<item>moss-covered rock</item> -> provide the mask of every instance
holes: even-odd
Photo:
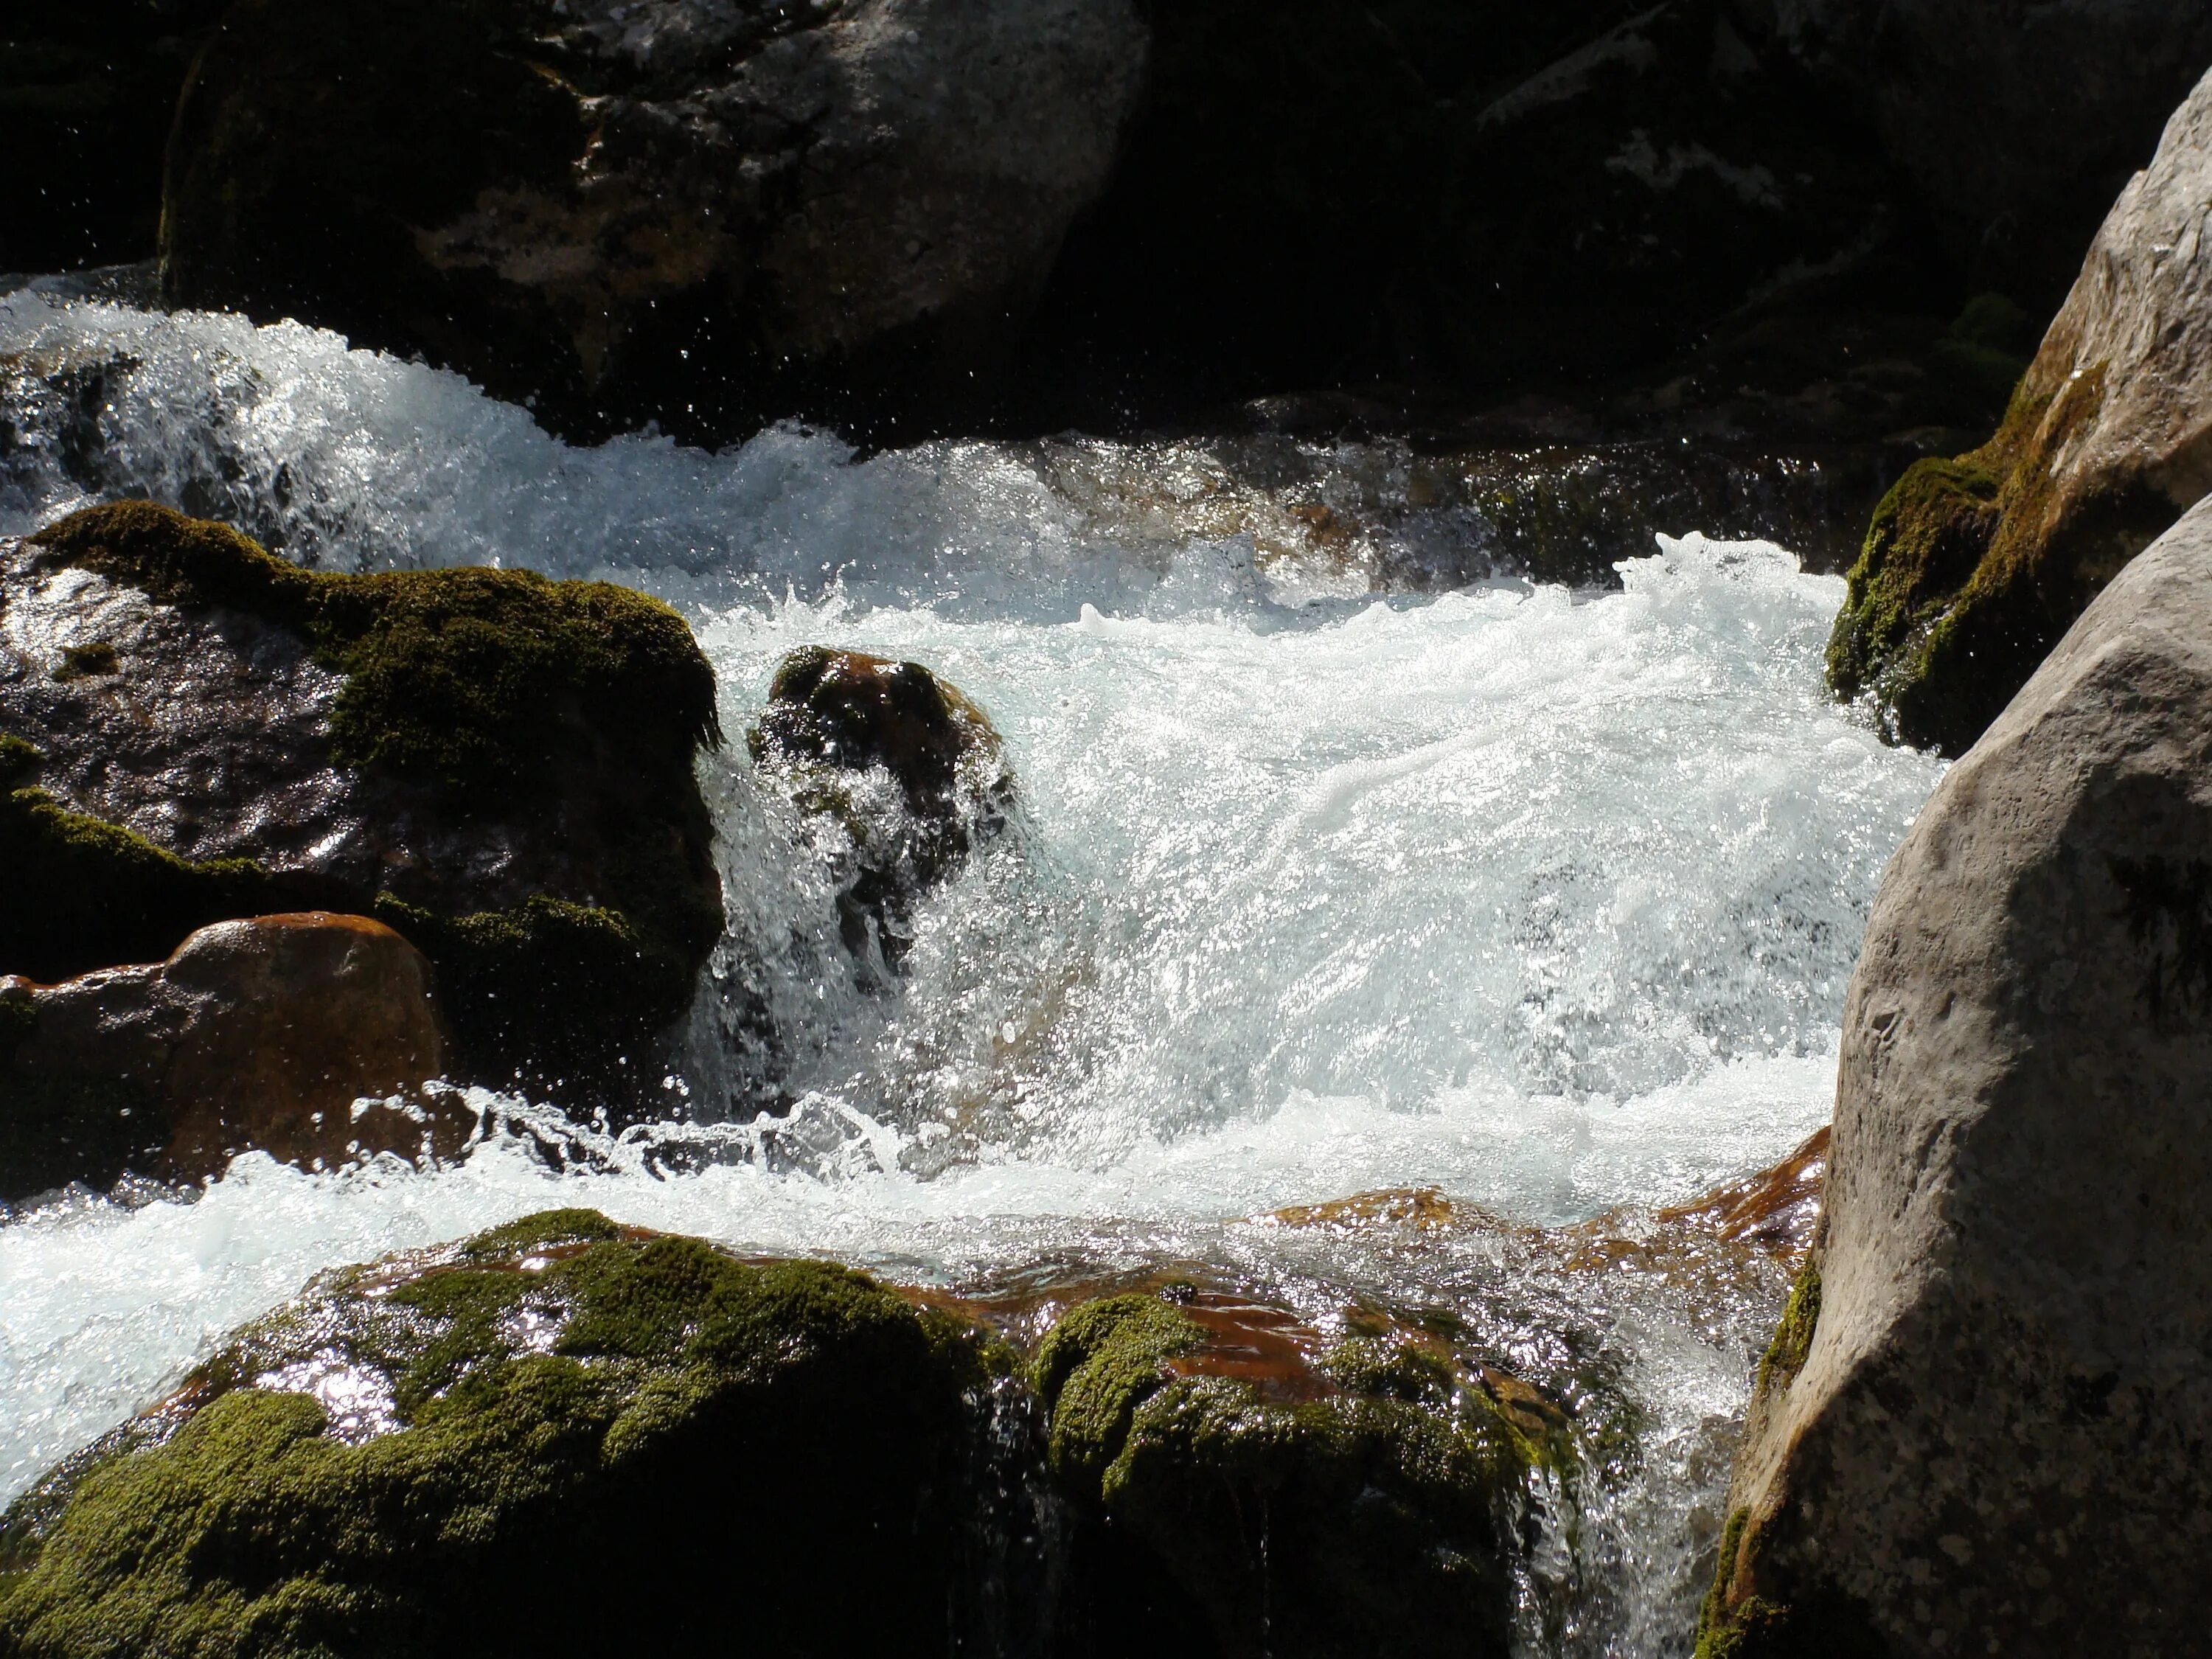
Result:
[[[0,914],[0,969],[52,980],[118,962],[160,960],[196,926],[239,915],[321,908],[374,915],[411,939],[435,963],[464,1076],[619,1098],[656,1066],[655,1037],[680,1016],[723,921],[708,818],[691,769],[696,747],[718,742],[712,672],[676,612],[629,589],[507,570],[452,569],[351,576],[310,571],[275,557],[234,531],[142,501],[85,510],[6,548],[7,604],[41,616],[64,653],[96,628],[113,670],[97,678],[58,677],[20,651],[0,665],[0,722],[11,728],[0,808],[0,854],[23,902]]]
[[[969,1462],[995,1359],[989,1343],[842,1268],[806,1261],[747,1266],[696,1241],[624,1231],[590,1211],[534,1216],[450,1249],[329,1275],[298,1304],[240,1333],[161,1408],[65,1465],[0,1521],[0,1650],[27,1659],[155,1651],[179,1656],[603,1655],[610,1652],[943,1655],[971,1627],[960,1591],[976,1518]]]
[[[2205,81],[2175,115],[2151,167],[2124,190],[1990,442],[1954,460],[1923,460],[1905,475],[1875,513],[1828,650],[1829,682],[1839,696],[1871,699],[1893,738],[1961,755],[1983,733],[2079,615],[2119,570],[2212,486],[2212,331],[2203,324],[2212,286],[2212,252],[2195,233],[2206,191],[2212,189],[2212,79]],[[1960,351],[1990,350],[2008,319],[1987,307],[1960,320]]]
[[[1328,1358],[1335,1390],[1297,1401],[1270,1399],[1255,1383],[1188,1363],[1206,1340],[1206,1328],[1169,1300],[1127,1294],[1088,1304],[1073,1311],[1048,1335],[1033,1364],[1036,1386],[1048,1411],[1052,1471],[1085,1513],[1098,1517],[1202,1608],[1214,1644],[1223,1655],[1501,1654],[1508,1651],[1510,1557],[1518,1542],[1524,1475],[1553,1452],[1531,1440],[1444,1361],[1393,1344],[1352,1343]]]

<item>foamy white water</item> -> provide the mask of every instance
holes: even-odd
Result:
[[[860,459],[829,437],[782,429],[717,455],[642,436],[574,451],[452,376],[347,349],[329,334],[16,296],[0,301],[12,436],[0,433],[0,533],[15,533],[99,493],[148,494],[227,516],[334,568],[489,561],[632,581],[684,607],[721,677],[725,727],[742,733],[787,649],[828,642],[922,660],[969,691],[998,722],[1021,787],[1017,829],[923,907],[904,984],[890,997],[862,991],[837,946],[829,874],[738,744],[704,763],[733,918],[688,1066],[694,1157],[649,1136],[594,1137],[586,1164],[553,1173],[521,1138],[498,1133],[452,1168],[308,1176],[251,1157],[194,1201],[58,1203],[0,1227],[0,1500],[174,1380],[219,1335],[327,1267],[567,1203],[763,1252],[819,1252],[955,1285],[1052,1270],[1201,1262],[1328,1318],[1353,1297],[1481,1314],[1539,1382],[1569,1363],[1555,1329],[1585,1331],[1646,1414],[1645,1458],[1610,1488],[1565,1650],[1656,1654],[1673,1643],[1772,1289],[1687,1306],[1662,1288],[1561,1283],[1504,1263],[1493,1240],[1362,1242],[1247,1224],[1241,1217],[1370,1188],[1424,1185],[1515,1220],[1549,1224],[1680,1198],[1779,1157],[1828,1115],[1840,999],[1881,868],[1938,775],[1934,761],[1883,747],[1823,695],[1820,654],[1843,587],[1773,547],[1681,537],[1623,565],[1621,591],[1597,595],[1504,580],[1426,599],[1369,595],[1359,570],[1081,510],[1024,453],[975,442]],[[772,1011],[788,1120],[750,1124],[757,1075],[717,1049],[717,999]],[[1108,459],[1188,494],[1174,447],[1121,446]]]

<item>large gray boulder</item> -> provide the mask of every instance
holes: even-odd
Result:
[[[1989,0],[1742,0],[1753,33],[1777,39],[1873,125],[1886,151],[1932,210],[1931,227],[1978,283],[2033,301],[2063,286],[2098,215],[2156,143],[2160,122],[2212,62],[2212,10],[2197,0],[2047,0],[1998,5]]]
[[[2087,611],[1993,727],[1942,782],[1886,874],[1847,1003],[1824,1230],[1759,1377],[1701,1651],[1740,1658],[1817,1651],[2033,1656],[2201,1653],[2212,1622],[2212,501],[2141,555]]]
[[[1103,185],[1142,78],[1148,36],[1130,0],[500,0],[471,7],[430,0],[245,0],[228,14],[185,89],[170,152],[163,225],[163,278],[173,300],[333,325],[367,344],[428,354],[574,432],[632,425],[655,416],[678,430],[816,409],[951,398],[1002,348],[1050,270],[1069,223]]]

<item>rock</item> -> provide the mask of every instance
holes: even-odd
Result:
[[[1830,684],[1845,698],[1872,693],[1896,738],[1959,755],[1974,742],[2103,585],[2212,485],[2212,244],[2203,234],[2206,202],[2212,199],[2212,76],[2207,76],[2169,122],[2154,161],[2122,191],[1993,440],[1955,460],[1925,460],[1909,471],[1876,511],[1829,650]]]
[[[210,1659],[264,1652],[590,1655],[717,1650],[729,1640],[732,1555],[743,1557],[745,1640],[770,1653],[1147,1652],[1308,1659],[1355,1652],[1504,1654],[1527,1472],[1561,1455],[1564,1419],[1539,1394],[1500,1374],[1468,1375],[1432,1341],[1352,1339],[1313,1361],[1283,1313],[1176,1286],[1088,1301],[1061,1316],[1029,1362],[944,1291],[899,1292],[827,1262],[742,1262],[701,1241],[652,1234],[574,1209],[528,1218],[457,1244],[324,1275],[295,1304],[239,1330],[167,1399],[59,1466],[0,1516],[0,1650],[24,1659],[66,1659],[162,1644]],[[579,1598],[544,1594],[549,1559],[586,1562],[598,1582],[629,1591]]]
[[[460,9],[434,0],[325,5],[313,0],[246,0],[230,9],[184,93],[164,200],[162,258],[167,290],[177,302],[295,317],[456,368],[567,434],[599,433],[655,419],[681,433],[723,432],[781,416],[966,400],[1044,282],[1069,223],[1103,185],[1142,79],[1146,33],[1130,0],[829,0],[804,5],[660,0],[645,8],[532,0]]]
[[[2212,1540],[2212,1227],[2203,1201],[2212,1167],[2202,1106],[2212,1076],[2212,505],[2200,505],[2108,586],[1929,802],[1884,878],[1847,1000],[1826,1213],[1810,1261],[1759,1376],[1700,1652],[1744,1659],[1816,1650],[1916,1655],[2197,1651],[2212,1616],[2201,1563]]]
[[[1753,0],[1738,9],[1756,38],[1776,40],[1870,124],[1882,149],[1915,188],[1933,231],[1971,283],[2050,304],[2072,276],[2080,247],[2117,191],[2153,150],[2161,122],[2212,62],[2212,13],[2191,0],[2087,0],[1993,10],[1985,0]]]
[[[845,944],[858,957],[877,954],[894,969],[910,942],[908,925],[913,902],[955,873],[975,845],[1004,830],[1014,781],[990,720],[966,696],[921,665],[814,646],[789,653],[776,671],[766,707],[748,742],[754,761],[779,776],[805,813],[835,828],[844,884],[839,904]]]
[[[1050,1465],[1065,1490],[1176,1583],[1203,1613],[1216,1651],[1226,1656],[1355,1653],[1503,1655],[1509,1651],[1510,1528],[1528,1468],[1560,1455],[1559,1418],[1536,1416],[1534,1438],[1515,1419],[1516,1395],[1505,1403],[1428,1347],[1355,1338],[1287,1386],[1279,1358],[1255,1376],[1243,1336],[1160,1297],[1131,1294],[1088,1303],[1068,1314],[1047,1337],[1034,1364],[1036,1389],[1049,1411]]]
[[[412,1158],[458,1152],[475,1124],[466,1109],[432,1094],[354,1109],[365,1097],[392,1097],[444,1073],[445,1042],[432,1000],[430,964],[392,930],[363,917],[313,913],[222,922],[193,933],[165,963],[105,969],[50,988],[14,976],[0,981],[0,1200],[14,1201],[75,1182],[104,1191],[125,1172],[165,1180],[201,1180],[219,1174],[234,1154],[254,1149],[296,1164],[332,1166],[388,1151]]]
[[[619,1229],[592,1212],[563,1211],[516,1222],[454,1247],[325,1275],[297,1306],[245,1328],[162,1405],[65,1464],[13,1507],[0,1532],[0,1650],[30,1659],[128,1651],[446,1656],[520,1651],[561,1656],[720,1650],[739,1620],[744,1644],[763,1652],[941,1656],[981,1635],[985,1612],[962,1599],[988,1529],[990,1394],[1001,1350],[844,1269],[819,1262],[741,1263],[700,1242]],[[592,1594],[550,1593],[549,1567],[589,1572]]]
[[[0,910],[0,969],[51,981],[112,964],[163,959],[196,927],[244,915],[311,908],[368,914],[398,929],[435,965],[457,1078],[582,1094],[615,1106],[659,1077],[660,1036],[687,1012],[696,972],[722,931],[720,890],[691,759],[698,744],[717,741],[711,672],[676,613],[628,589],[503,570],[454,569],[347,577],[310,572],[271,556],[236,532],[141,501],[82,512],[0,550],[0,855],[18,901]]]
[[[0,172],[0,271],[40,272],[151,258],[155,252],[165,145],[188,67],[222,9],[222,0],[87,0],[67,6],[16,5],[0,19],[0,123],[8,135],[12,163]]]

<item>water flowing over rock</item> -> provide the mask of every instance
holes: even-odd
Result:
[[[2001,289],[2022,299],[2057,294],[2073,271],[2081,238],[2156,142],[2160,121],[2212,63],[2212,13],[2194,0],[2073,0],[2073,3],[1995,7],[1982,0],[1752,0],[1738,9],[1756,36],[1775,37],[1821,82],[1869,120],[1883,149],[1929,207],[1932,229],[1977,286]]]
[[[1940,785],[1885,877],[1847,1006],[1823,1234],[1760,1372],[1701,1651],[1744,1659],[1815,1651],[1922,1654],[2198,1651],[2212,1616],[2201,1564],[2212,1540],[2212,1471],[2202,1431],[2212,1407],[2212,1252],[2203,1197],[2212,1169],[2203,1106],[2212,1076],[2212,505],[2203,505],[2137,559],[2093,605],[1992,728]]]
[[[1994,439],[1959,459],[1918,463],[1878,507],[1829,652],[1831,684],[1844,697],[1871,691],[1899,738],[1960,754],[1980,735],[2081,610],[2129,560],[2212,488],[2212,75],[2208,75],[2169,122],[2154,161],[2121,192]]]
[[[808,817],[833,822],[848,844],[840,908],[845,944],[858,957],[875,956],[895,969],[908,943],[913,902],[957,872],[975,842],[1004,829],[1014,781],[989,719],[963,694],[921,665],[820,647],[793,652],[778,668],[758,725],[748,738],[754,760],[780,774]]]
[[[759,422],[809,403],[816,414],[926,392],[956,401],[968,393],[1046,278],[1069,222],[1102,186],[1143,72],[1146,34],[1128,0],[826,0],[793,5],[663,0],[643,8],[526,0],[460,9],[434,0],[331,7],[311,0],[248,0],[228,13],[181,103],[164,209],[164,280],[177,301],[313,320],[382,348],[428,353],[567,430],[605,432],[657,418],[676,430]]]
[[[1288,1351],[1264,1310],[1219,1306],[1187,1285],[1091,1300],[1060,1316],[1030,1360],[950,1297],[895,1291],[824,1261],[742,1262],[699,1241],[617,1226],[590,1210],[538,1214],[455,1244],[325,1274],[296,1303],[234,1334],[167,1398],[60,1466],[0,1516],[0,1647],[25,1659],[55,1659],[185,1640],[205,1659],[270,1650],[457,1655],[517,1646],[551,1656],[722,1650],[733,1616],[763,1651],[907,1655],[1169,1652],[1218,1656],[1503,1655],[1527,1474],[1559,1454],[1561,1415],[1531,1389],[1462,1374],[1434,1343],[1354,1337],[1314,1364]],[[544,1573],[551,1559],[576,1559],[638,1595],[547,1595]],[[1286,1355],[1257,1367],[1245,1358],[1255,1335]],[[731,1605],[732,1554],[746,1565],[742,1607]]]
[[[13,890],[0,920],[0,967],[46,980],[166,957],[195,927],[258,912],[318,908],[373,914],[398,930],[434,962],[461,1076],[605,1087],[617,1100],[658,1079],[655,1041],[680,1016],[722,921],[706,811],[691,771],[696,744],[716,740],[711,672],[675,613],[625,588],[478,569],[343,577],[303,571],[219,526],[141,502],[85,510],[24,540],[0,544],[0,763],[12,788],[0,799],[0,848]]]
[[[365,1097],[392,1097],[444,1073],[446,1042],[432,1000],[429,963],[389,927],[359,916],[307,914],[222,922],[195,932],[165,963],[103,969],[54,987],[14,977],[0,980],[0,1200],[13,1201],[76,1182],[104,1191],[125,1172],[161,1179],[200,1181],[220,1173],[235,1154],[254,1149],[293,1164],[336,1165],[380,1152],[452,1154],[465,1141],[475,1118],[444,1097],[422,1095],[354,1108]]]

